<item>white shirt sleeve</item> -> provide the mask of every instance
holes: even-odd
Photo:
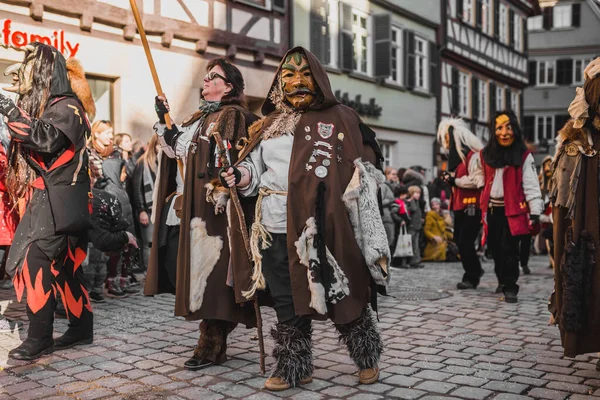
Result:
[[[257,195],[260,184],[260,179],[265,170],[265,166],[262,155],[262,143],[255,148],[249,154],[238,166],[246,168],[250,174],[250,181],[248,185],[244,187],[238,187],[238,192],[245,197]]]
[[[180,127],[181,134],[177,138],[175,146],[171,146],[167,144],[164,138],[164,134],[166,130],[166,125],[156,122],[153,128],[156,134],[158,135],[159,143],[165,154],[170,158],[181,159],[185,163],[193,135],[195,132],[199,122],[198,122],[186,127]]]
[[[543,201],[540,187],[538,177],[536,173],[535,165],[533,156],[530,153],[526,158],[523,165],[523,188],[526,201],[528,202],[531,215],[541,215],[543,211]]]
[[[457,187],[465,189],[478,189],[484,186],[484,179],[483,170],[481,164],[479,152],[476,152],[471,158],[469,162],[468,169],[468,174],[462,177],[455,179],[455,183]]]

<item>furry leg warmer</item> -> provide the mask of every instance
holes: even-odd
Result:
[[[271,376],[281,378],[287,383],[294,387],[302,380],[312,376],[314,369],[312,351],[312,327],[303,331],[296,327],[280,323],[270,330],[275,342],[275,346],[273,352],[277,364]]]
[[[227,321],[215,320],[203,320],[200,324],[200,335],[197,346],[194,351],[194,356],[199,359],[203,359],[211,361],[216,364],[223,362],[224,360],[227,347],[227,335],[234,329],[236,324]]]
[[[371,309],[367,307],[358,319],[348,324],[336,324],[335,326],[339,333],[339,338],[347,347],[351,358],[359,368],[361,370],[377,367],[383,350],[383,345],[380,333],[373,316]]]

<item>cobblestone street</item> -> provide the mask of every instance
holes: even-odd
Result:
[[[366,400],[385,398],[420,399],[450,398],[471,399],[585,399],[600,398],[600,372],[596,371],[597,354],[581,356],[575,359],[563,359],[557,327],[548,326],[547,299],[552,290],[552,273],[545,257],[533,257],[531,263],[533,275],[521,277],[519,303],[513,305],[499,302],[499,295],[494,294],[496,283],[492,264],[486,263],[482,284],[477,291],[458,292],[454,287],[462,274],[460,264],[427,264],[423,270],[395,270],[389,297],[380,299],[380,325],[386,347],[381,364],[382,371],[380,383],[359,387],[355,368],[330,323],[315,323],[315,380],[307,386],[278,393],[268,393],[261,390],[265,377],[259,374],[258,347],[254,331],[238,327],[231,336],[228,353],[229,359],[225,364],[195,372],[186,371],[181,365],[191,354],[197,339],[198,324],[173,317],[174,296],[165,295],[149,299],[140,295],[120,300],[108,299],[106,303],[95,306],[95,344],[57,352],[34,363],[7,361],[8,350],[18,345],[24,337],[26,327],[19,332],[0,334],[0,399],[211,399],[234,398],[261,399],[324,399],[345,398]],[[24,306],[15,302],[13,291],[0,291],[1,311],[6,317],[26,322]],[[274,312],[263,307],[267,353],[273,348],[269,330],[274,323]],[[55,322],[57,332],[66,330],[66,320]],[[273,357],[267,357],[267,370],[273,364]]]

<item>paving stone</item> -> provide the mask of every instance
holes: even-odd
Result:
[[[497,392],[505,392],[517,394],[522,394],[528,389],[528,385],[521,384],[512,382],[494,381],[490,381],[490,382],[486,384],[481,388],[491,390]]]
[[[111,390],[104,388],[96,388],[94,389],[90,389],[83,392],[77,394],[77,398],[84,400],[92,400],[101,398],[116,394],[115,393],[115,392]]]
[[[565,382],[550,382],[546,387],[551,389],[564,391],[572,393],[583,394],[588,394],[592,387],[589,386]]]
[[[477,388],[469,387],[461,387],[451,393],[451,395],[461,398],[466,399],[483,400],[491,394],[492,394],[492,391]]]
[[[493,396],[493,400],[524,400],[533,399],[530,397],[522,395],[518,395],[507,393],[501,393],[494,397]]]
[[[223,399],[224,397],[222,394],[215,393],[203,388],[197,388],[193,387],[195,388],[190,388],[178,390],[176,393],[181,396],[187,399],[191,399],[195,400],[197,399],[210,400],[214,400]]]
[[[445,394],[449,392],[453,389],[457,387],[455,384],[444,382],[438,382],[426,381],[414,387],[417,389],[432,393],[440,393]]]
[[[535,388],[528,392],[528,396],[535,398],[544,399],[557,400],[561,400],[566,399],[569,395],[569,393],[549,389],[541,388]]]
[[[418,390],[402,388],[398,388],[391,391],[386,394],[386,397],[405,399],[418,399],[424,395],[426,394],[426,392]]]

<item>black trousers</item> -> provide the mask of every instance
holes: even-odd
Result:
[[[279,324],[280,323],[293,326],[302,330],[309,329],[311,325],[311,319],[307,317],[296,316],[292,293],[287,244],[287,234],[276,234],[272,233],[272,243],[270,247],[262,252],[262,270],[271,296],[275,304],[274,306]]]
[[[503,293],[518,293],[519,287],[517,283],[519,276],[519,236],[513,236],[510,231],[504,207],[493,207],[489,209],[487,218],[488,222],[488,244],[493,256],[495,267],[495,271],[499,284],[504,286]]]
[[[532,239],[532,234],[526,235],[519,235],[519,258],[521,267],[528,266],[530,256]]]
[[[477,210],[474,216],[468,216],[466,210],[454,211],[455,219],[455,223],[454,238],[459,250],[460,255],[463,268],[465,272],[462,279],[463,282],[469,282],[476,286],[479,284],[482,273],[483,272],[479,258],[476,252],[476,243],[481,227],[481,211]]]

